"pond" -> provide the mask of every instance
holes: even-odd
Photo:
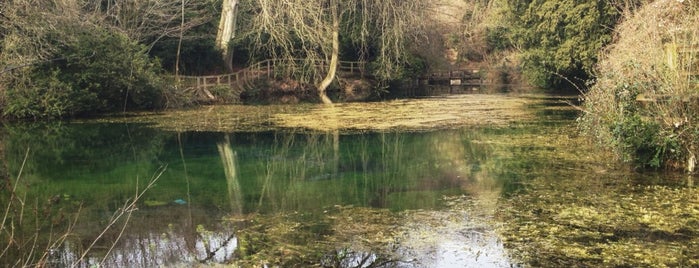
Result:
[[[1,256],[0,265],[11,266],[45,262],[47,266],[126,267],[218,265],[304,267],[445,267],[580,266],[690,266],[699,264],[699,195],[690,175],[635,172],[576,135],[575,120],[579,112],[567,105],[576,98],[539,95],[486,95],[471,94],[363,104],[348,104],[329,107],[313,105],[242,107],[207,107],[188,111],[152,113],[90,121],[54,123],[6,124],[2,134],[3,161],[11,179],[2,187],[3,229],[0,242],[11,241]]]

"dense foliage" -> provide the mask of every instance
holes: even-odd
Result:
[[[506,0],[501,5],[504,23],[489,30],[486,36],[489,46],[496,49],[514,46],[522,51],[521,60],[524,74],[532,84],[545,88],[556,89],[563,87],[582,86],[593,76],[593,71],[599,51],[612,40],[612,30],[620,15],[612,1],[591,1],[569,0],[560,1],[530,0]]]
[[[57,2],[14,0],[0,3],[0,109],[4,117],[25,119],[60,118],[89,115],[99,113],[139,109],[148,109],[184,103],[182,94],[171,90],[174,86],[167,86],[163,81],[162,68],[155,56],[163,58],[169,68],[199,71],[203,68],[191,60],[180,60],[180,54],[191,58],[205,58],[198,55],[210,55],[214,51],[204,42],[196,42],[194,37],[185,35],[185,31],[198,27],[197,32],[208,32],[211,27],[207,23],[213,2],[201,3],[168,0],[146,1],[130,3],[120,2],[108,3],[91,0]],[[170,42],[174,39],[184,42]],[[161,45],[159,41],[169,41]]]
[[[72,36],[76,41],[57,49],[55,60],[45,62],[17,72],[24,74],[14,76],[8,83],[5,102],[4,115],[17,118],[67,117],[98,112],[106,112],[124,109],[140,109],[157,107],[160,103],[161,90],[160,79],[157,75],[160,69],[158,63],[151,60],[145,53],[144,47],[129,40],[123,35],[108,32],[98,28],[84,30]]]
[[[696,27],[699,22],[699,5],[691,1],[659,0],[647,5],[631,16],[618,27],[619,39],[614,45],[610,46],[599,65],[599,76],[596,84],[585,97],[587,113],[582,119],[584,130],[603,144],[616,148],[621,155],[639,166],[657,168],[670,166],[694,171],[699,145],[696,138],[699,133],[697,125],[699,118],[697,75],[699,64],[696,49],[699,44],[699,32]]]

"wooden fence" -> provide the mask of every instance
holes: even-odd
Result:
[[[204,76],[180,76],[179,78],[185,89],[190,89],[207,90],[211,88],[220,86],[241,87],[253,80],[264,78],[268,79],[277,77],[288,76],[294,71],[300,68],[312,69],[312,71],[317,72],[327,69],[328,65],[324,60],[310,65],[304,65],[303,59],[296,59],[291,61],[287,60],[266,60],[256,63],[236,72],[228,74]],[[338,72],[364,75],[365,67],[365,62],[344,61],[340,61],[338,67]]]

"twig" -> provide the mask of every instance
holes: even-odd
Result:
[[[72,234],[72,231],[77,224],[77,222],[79,218],[80,212],[82,209],[82,204],[81,204],[72,223],[69,224],[65,232],[61,236],[48,246],[46,251],[44,251],[44,253],[40,259],[47,259],[49,258],[50,250],[56,248],[64,242],[68,237],[68,236]]]
[[[106,253],[102,260],[100,261],[100,265],[102,265],[104,263],[111,252],[116,245],[117,244],[116,242],[120,240],[123,235],[132,215],[133,210],[129,210],[131,211],[127,214],[127,217],[119,233],[119,234],[112,244],[108,251]]]
[[[142,191],[136,193],[135,197],[130,200],[126,200],[123,207],[116,212],[110,220],[106,227],[103,230],[84,251],[82,255],[70,266],[74,267],[79,266],[78,264],[83,261],[89,252],[96,244],[117,221],[126,214],[128,215],[126,219],[130,219],[130,215],[136,210],[136,204],[140,198],[144,195],[146,191],[153,187],[155,183],[159,178],[166,170],[166,166],[161,166],[156,172],[157,175],[154,175],[146,186]],[[118,238],[113,242],[112,247],[118,242]]]
[[[35,223],[36,232],[34,233],[33,238],[33,243],[29,253],[26,256],[28,257],[25,259],[25,263],[21,266],[25,267],[29,266],[31,260],[32,260],[31,256],[33,255],[38,239],[40,229],[39,225],[39,219],[37,216]],[[38,214],[38,198],[35,204],[35,210]]]
[[[18,185],[29,154],[29,148],[28,146],[26,153],[19,171],[15,183],[9,197],[8,204],[3,217],[2,224],[0,224],[0,231],[4,231],[7,232],[6,227],[6,223],[11,206],[15,197],[17,186]],[[14,230],[10,233],[8,232],[9,236],[9,240],[7,245],[0,255],[0,257],[5,255],[7,251],[13,243],[8,243],[13,240],[14,236]],[[18,199],[22,206],[22,209],[24,206],[24,202]]]

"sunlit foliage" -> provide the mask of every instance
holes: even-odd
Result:
[[[697,104],[697,77],[699,66],[697,51],[699,36],[696,26],[699,19],[699,6],[693,1],[659,0],[651,3],[634,13],[629,13],[625,20],[618,28],[619,39],[606,50],[598,68],[598,79],[586,97],[586,112],[581,121],[584,131],[602,144],[617,149],[621,157],[641,167],[660,168],[668,167],[694,171],[699,145],[696,138],[699,133],[697,122],[699,111]]]
[[[494,28],[488,35],[488,40],[491,46],[498,48],[512,46],[521,51],[521,57],[523,72],[530,82],[538,86],[551,89],[559,89],[563,87],[575,87],[584,86],[588,79],[594,76],[593,71],[600,49],[611,42],[613,29],[620,15],[614,3],[609,1],[585,1],[567,0],[563,1],[527,0],[506,0],[503,6],[503,20],[510,22],[504,26]]]

